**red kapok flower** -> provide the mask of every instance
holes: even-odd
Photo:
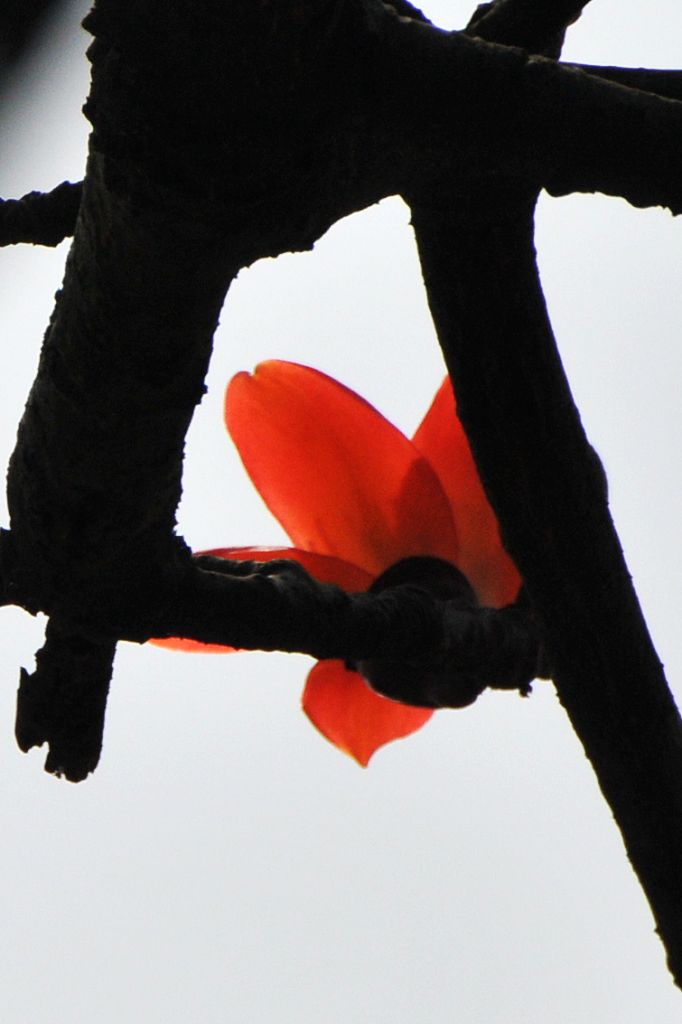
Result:
[[[412,442],[356,393],[320,372],[294,363],[273,360],[260,364],[253,374],[237,373],[228,386],[225,405],[226,425],[257,491],[293,541],[294,548],[215,549],[208,553],[227,558],[294,558],[317,578],[355,592],[368,589],[374,579],[395,563],[410,556],[435,556],[453,564],[468,578],[481,604],[498,608],[515,600],[520,584],[518,572],[502,546],[497,521],[483,491],[464,432],[458,420],[449,379],[443,383]],[[365,766],[379,746],[418,730],[431,716],[433,710],[408,706],[375,694],[358,673],[348,670],[340,660],[319,661],[309,673],[303,695],[303,708],[312,722],[329,740]],[[190,650],[229,650],[182,639],[160,643]]]

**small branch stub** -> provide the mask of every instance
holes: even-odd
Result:
[[[81,199],[82,183],[63,182],[48,193],[31,192],[17,200],[0,200],[0,246],[24,243],[54,247],[61,243],[64,239],[73,235]]]
[[[45,765],[46,771],[74,782],[81,781],[97,767],[101,751],[106,706],[115,650],[115,643],[93,643],[63,628],[53,617],[48,622],[45,645],[36,655],[36,670],[30,674],[22,668],[18,693],[15,733],[18,745],[23,752],[47,742],[49,749]]]

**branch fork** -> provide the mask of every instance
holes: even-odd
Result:
[[[32,200],[0,210],[0,238],[55,241],[75,227],[74,242],[8,472],[11,536],[2,538],[2,599],[51,614],[46,645],[20,694],[19,743],[51,742],[49,767],[76,779],[97,762],[94,722],[100,722],[115,640],[173,633],[264,647],[258,618],[270,611],[279,647],[359,660],[379,680],[382,659],[396,657],[405,613],[441,657],[513,649],[534,672],[543,642],[561,700],[588,754],[650,903],[676,979],[682,979],[682,726],[642,617],[608,511],[602,473],[581,428],[547,317],[533,256],[533,201],[542,187],[555,195],[592,190],[682,212],[682,92],[679,73],[569,68],[555,62],[564,29],[580,12],[583,3],[500,0],[480,15],[467,33],[441,33],[400,0],[394,11],[375,0],[173,4],[173,15],[159,22],[156,4],[98,0],[86,23],[92,34],[93,87],[86,109],[93,126],[85,183],[63,190],[57,203]],[[191,558],[174,533],[185,433],[201,395],[215,328],[230,282],[240,268],[261,257],[309,247],[337,219],[396,193],[411,206],[429,302],[479,470],[533,610],[462,610],[408,585],[374,594],[345,595],[284,568],[223,569]],[[76,707],[91,708],[81,730]]]

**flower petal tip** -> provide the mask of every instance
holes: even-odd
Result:
[[[310,721],[332,744],[355,760],[364,769],[376,751],[388,743],[407,736],[421,728],[434,713],[431,709],[412,707],[384,698],[372,690],[358,673],[348,670],[341,661],[329,660],[319,662],[308,675],[302,701],[303,709]]]

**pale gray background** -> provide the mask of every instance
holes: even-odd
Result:
[[[669,980],[647,906],[628,866],[617,830],[550,684],[539,684],[531,700],[491,694],[464,712],[440,713],[419,735],[379,752],[365,772],[318,737],[297,707],[309,659],[282,655],[188,656],[121,645],[110,705],[102,765],[92,780],[75,787],[42,773],[43,751],[22,756],[13,743],[14,694],[20,664],[30,668],[44,625],[13,609],[2,609],[0,752],[0,1018],[9,1024],[178,1023],[299,1024],[545,1024],[672,1024],[681,1018],[682,1004]],[[680,228],[666,212],[637,212],[619,200],[572,198],[540,203],[538,241],[543,278],[563,354],[585,424],[609,472],[613,511],[654,637],[678,694],[682,680],[680,514]],[[223,314],[207,396],[195,419],[189,444],[181,527],[193,546],[279,542],[284,536],[252,490],[220,424],[223,387],[233,373],[273,355],[314,364],[359,390],[408,433],[417,424],[444,372],[426,310],[406,209],[395,199],[336,226],[311,253],[265,262],[241,274]],[[76,26],[89,5],[73,1],[68,19],[49,31],[42,70],[16,88],[11,115],[0,128],[0,196],[14,196],[82,175],[87,126],[79,111],[87,90],[86,37]],[[66,254],[65,244],[55,252],[27,248],[0,253],[0,461],[7,461]],[[679,0],[594,0],[566,46],[565,57],[604,63],[679,66],[682,16]],[[472,7],[462,0],[423,1],[424,8],[445,27],[461,27]]]

